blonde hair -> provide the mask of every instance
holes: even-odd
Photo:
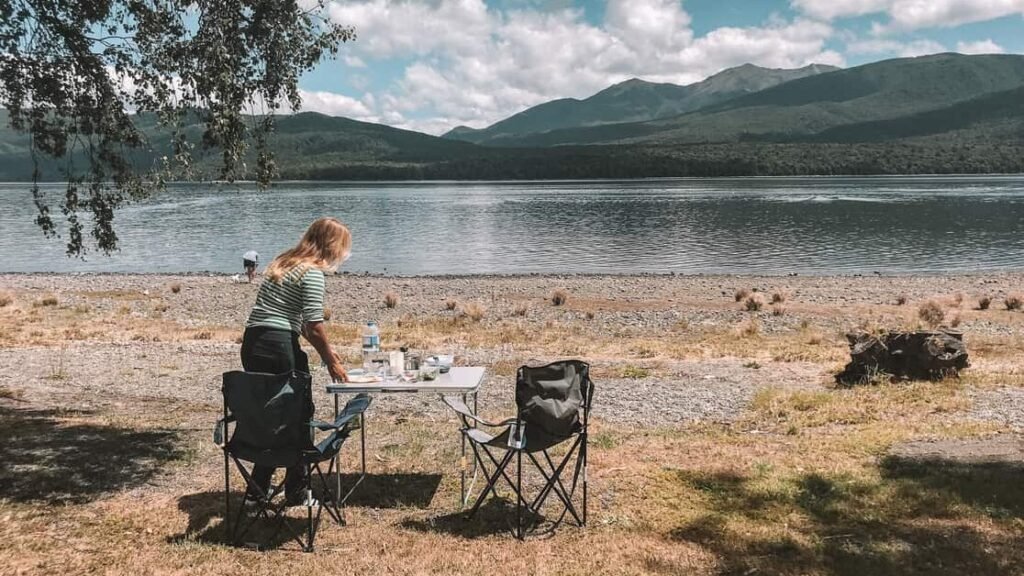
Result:
[[[317,269],[328,271],[336,268],[351,251],[351,234],[347,227],[334,217],[323,217],[313,221],[297,245],[277,256],[266,268],[264,276],[279,284],[284,276],[296,268],[309,269]]]

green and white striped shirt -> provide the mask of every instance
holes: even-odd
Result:
[[[323,310],[325,290],[325,277],[323,271],[316,269],[305,269],[297,267],[285,275],[279,284],[268,279],[262,282],[255,303],[245,326],[250,327],[256,326],[290,330],[300,334],[305,323],[323,321]]]

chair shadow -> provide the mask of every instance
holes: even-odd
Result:
[[[357,487],[347,502],[347,506],[356,506],[378,508],[398,508],[405,507],[428,508],[436,493],[442,480],[441,474],[424,474],[398,473],[396,474],[368,474],[361,484]],[[341,477],[343,494],[357,481],[359,475],[344,473]],[[334,476],[329,476],[327,480],[329,488],[334,489]]]
[[[0,498],[19,502],[84,503],[111,492],[144,484],[158,474],[167,462],[182,458],[185,454],[179,446],[178,433],[170,431],[142,431],[90,423],[75,423],[73,417],[89,416],[89,412],[29,409],[22,409],[0,406],[0,490]]]
[[[516,511],[512,502],[504,498],[496,498],[492,496],[481,506],[472,518],[468,517],[468,510],[422,519],[409,519],[402,522],[401,526],[406,529],[421,532],[439,533],[471,539],[513,533],[516,516]],[[542,524],[546,518],[524,511],[524,524]]]
[[[188,514],[188,523],[184,532],[167,537],[166,541],[173,544],[191,541],[217,545],[232,546],[236,545],[225,532],[224,514],[225,510],[225,495],[223,491],[206,491],[183,496],[178,499],[178,508]],[[256,519],[245,533],[237,545],[258,550],[276,550],[290,543],[297,544],[291,535],[293,532],[304,536],[306,528],[306,519],[285,515],[284,520],[292,530],[284,527],[278,530],[277,520]],[[231,500],[231,521],[235,523],[242,500],[242,492],[232,492],[230,496]],[[324,523],[332,522],[325,510],[322,519]]]

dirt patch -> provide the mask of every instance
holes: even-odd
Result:
[[[939,463],[970,466],[997,465],[1024,469],[1024,437],[1005,434],[987,438],[973,439],[950,439],[926,441],[915,441],[894,446],[890,453],[890,457],[906,463]]]

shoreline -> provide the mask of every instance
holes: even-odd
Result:
[[[894,273],[879,272],[842,274],[838,273],[824,274],[710,273],[641,272],[605,273],[479,273],[459,274],[409,275],[362,272],[337,272],[327,278],[352,278],[382,280],[492,280],[555,279],[592,279],[597,280],[643,278],[666,279],[703,279],[708,280],[749,279],[859,279],[882,278],[889,279],[960,278],[967,279],[981,277],[1001,279],[1024,276],[1024,268],[1015,270],[973,271],[949,271]],[[0,278],[9,277],[29,278],[34,277],[69,277],[73,278],[92,277],[104,278],[119,277],[141,278],[146,277],[229,278],[243,274],[243,272],[192,271],[188,272],[132,272],[110,271],[58,272],[32,271],[28,272],[12,271],[0,271]]]

